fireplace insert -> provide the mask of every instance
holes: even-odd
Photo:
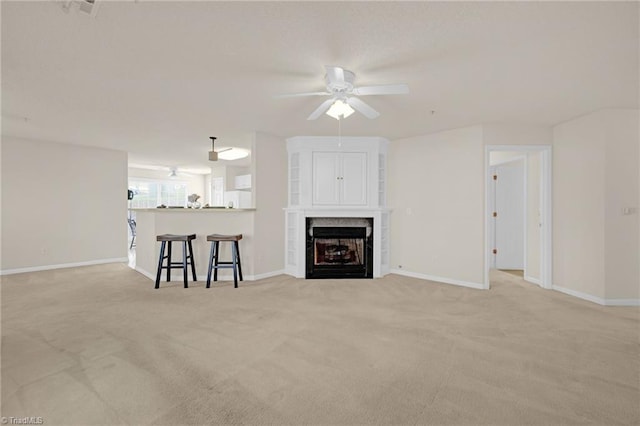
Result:
[[[373,244],[372,227],[362,226],[313,226],[312,218],[307,218],[306,263],[306,278],[373,278]]]

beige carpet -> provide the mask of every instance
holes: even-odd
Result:
[[[639,309],[604,307],[530,285],[512,274],[495,271],[491,291],[480,291],[392,275],[376,280],[340,280],[306,281],[285,276],[244,284],[236,290],[227,282],[207,290],[201,282],[186,291],[178,281],[153,290],[153,282],[120,264],[23,274],[2,277],[2,416],[40,416],[46,425],[131,424],[250,424],[299,425],[310,424],[503,425],[640,424],[640,373]]]

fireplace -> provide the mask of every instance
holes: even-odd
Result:
[[[373,218],[306,218],[306,278],[373,278]]]

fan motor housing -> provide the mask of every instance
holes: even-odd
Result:
[[[355,78],[355,74],[348,70],[343,70],[344,74],[344,83],[334,82],[330,82],[328,77],[329,76],[325,75],[325,80],[327,84],[327,89],[332,92],[351,92],[354,86],[353,85]]]

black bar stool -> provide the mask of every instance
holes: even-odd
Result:
[[[190,263],[193,277],[193,281],[197,281],[196,276],[195,265],[193,255],[192,241],[196,238],[196,234],[184,235],[163,234],[157,236],[157,241],[161,241],[161,246],[155,286],[157,290],[159,287],[162,269],[166,269],[166,282],[171,281],[171,268],[183,269],[184,288],[188,288],[188,274],[187,265]],[[183,248],[183,258],[181,262],[171,262],[172,246],[172,242],[182,242]],[[168,242],[168,252],[166,257],[164,253]],[[162,265],[165,259],[167,259],[166,265]]]
[[[241,282],[243,279],[239,247],[239,241],[243,238],[242,234],[232,235],[211,234],[207,236],[207,241],[212,242],[209,260],[209,265],[207,277],[207,283],[206,287],[210,288],[212,269],[214,272],[214,281],[217,281],[217,277],[218,269],[223,268],[232,268],[234,277],[234,287],[238,289],[238,275]],[[232,261],[219,261],[219,242],[232,242]]]

